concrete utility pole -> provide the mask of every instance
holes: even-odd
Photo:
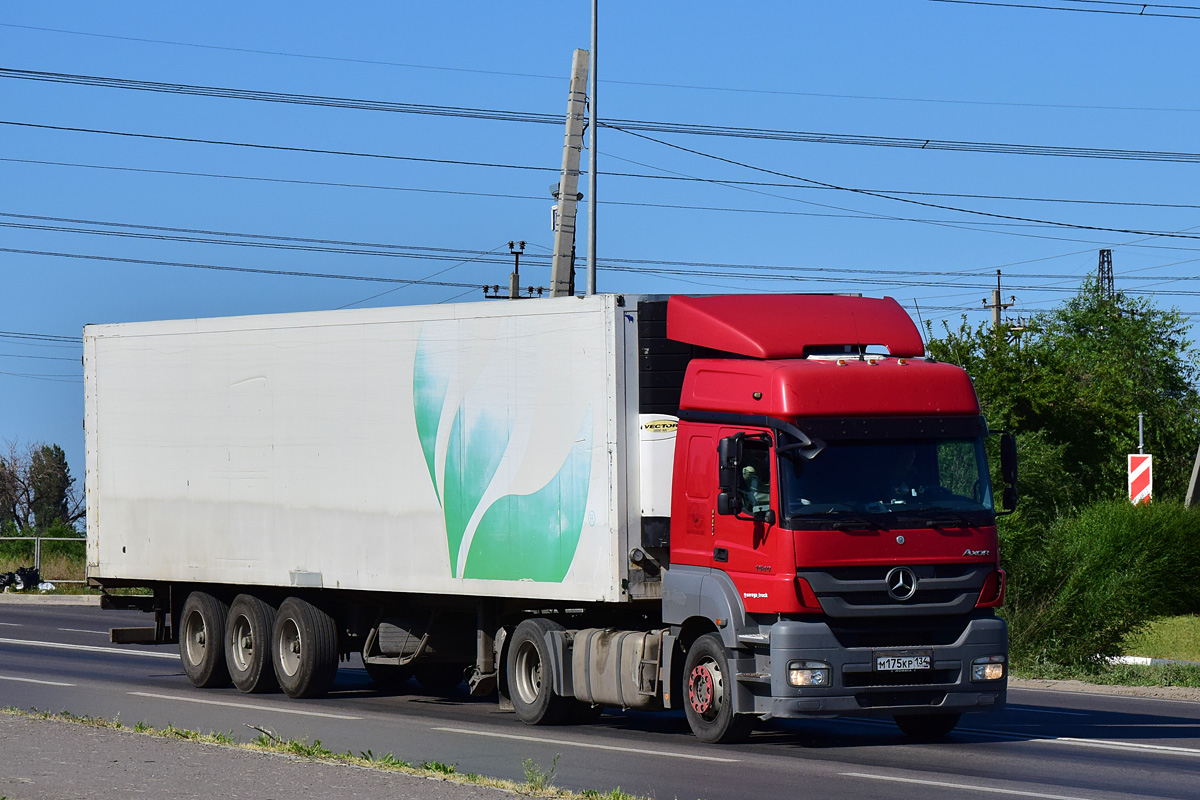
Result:
[[[991,309],[992,313],[992,324],[994,333],[998,331],[1002,320],[1001,316],[1002,312],[1015,304],[1015,297],[1012,298],[1013,302],[1007,304],[1001,303],[1001,271],[998,269],[996,273],[997,283],[996,289],[992,290],[991,295],[991,304],[984,300],[984,306]]]
[[[566,128],[561,175],[557,193],[558,211],[552,259],[550,297],[563,296],[571,293],[572,279],[572,253],[575,239],[578,196],[579,168],[582,150],[589,52],[578,48],[574,52],[566,121]]]
[[[1191,507],[1196,504],[1197,497],[1196,496],[1198,480],[1200,477],[1200,447],[1198,447],[1197,453],[1192,472],[1185,500],[1185,507]]]

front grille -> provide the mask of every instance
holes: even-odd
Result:
[[[985,581],[995,568],[990,564],[930,564],[926,565],[905,565],[916,577],[916,590],[912,597],[903,601],[894,598],[888,593],[887,576],[896,565],[834,567],[821,570],[801,571],[797,574],[808,583],[816,594],[826,615],[837,620],[873,617],[897,618],[935,615],[946,616],[963,615],[973,610]]]
[[[859,693],[854,696],[859,707],[868,708],[907,706],[938,706],[944,701],[946,694],[940,691],[910,691],[908,692],[881,692]]]
[[[947,685],[956,685],[960,670],[955,669],[939,669],[908,672],[852,672],[842,673],[842,684],[848,688]]]

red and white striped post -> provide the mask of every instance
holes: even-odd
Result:
[[[1130,500],[1135,504],[1149,503],[1152,497],[1152,454],[1128,454],[1128,483]]]

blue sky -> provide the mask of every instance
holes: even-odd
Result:
[[[0,144],[0,331],[77,338],[84,323],[482,300],[477,284],[506,284],[509,269],[507,241],[527,240],[522,285],[547,285],[551,184],[561,160],[563,126],[139,91],[0,76],[0,121]],[[1188,159],[1081,158],[648,133],[666,145],[605,127],[599,130],[598,285],[602,292],[852,291],[895,297],[925,320],[988,319],[981,302],[1002,268],[1009,316],[1027,316],[1061,301],[1096,269],[1098,249],[1112,247],[1118,287],[1200,316],[1200,241],[1150,234],[1175,231],[1200,237],[1199,166]],[[599,118],[945,141],[1188,153],[1199,151],[1200,93],[1195,57],[1200,21],[903,0],[769,3],[642,3],[601,1]],[[563,116],[572,49],[588,47],[590,3],[309,3],[102,4],[45,0],[0,10],[0,67],[11,70]],[[76,342],[0,335],[0,441],[56,442],[65,448],[77,479],[83,476],[81,349]],[[239,273],[212,266],[445,282],[446,286]],[[799,178],[973,211],[1087,228],[991,217],[799,183]],[[510,165],[504,168],[271,149],[281,147]],[[29,124],[273,146],[256,148],[34,127]],[[1054,0],[1079,9],[1125,8]],[[792,186],[730,185],[729,180]]]

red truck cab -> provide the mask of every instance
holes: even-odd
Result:
[[[983,443],[987,430],[971,380],[961,368],[927,360],[919,330],[895,300],[841,296],[784,295],[764,297],[671,297],[667,307],[667,336],[702,349],[706,356],[690,360],[683,383],[676,441],[670,532],[670,567],[664,576],[664,616],[688,656],[679,677],[690,722],[701,738],[722,742],[738,735],[739,714],[759,718],[888,713],[913,736],[937,736],[954,727],[962,711],[999,709],[1005,705],[1007,630],[993,610],[1003,599],[1004,577],[999,568],[994,498]],[[729,662],[693,656],[693,643],[702,634],[721,639]],[[1015,465],[1006,456],[1006,473],[1015,485]],[[1015,504],[1015,486],[1003,494]]]

